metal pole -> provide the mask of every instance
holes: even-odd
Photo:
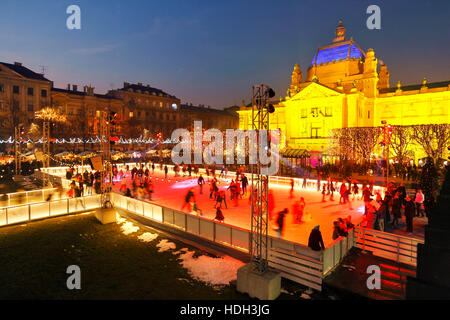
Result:
[[[256,264],[258,271],[263,272],[267,269],[268,247],[268,190],[269,186],[268,175],[261,174],[261,170],[262,166],[258,156],[257,164],[251,164],[252,190],[251,188],[252,206],[251,231],[251,240],[250,245],[251,261]],[[264,85],[260,85],[252,87],[252,129],[256,131],[256,134],[259,142],[259,134],[260,130],[268,130],[269,126],[268,95],[268,87]]]

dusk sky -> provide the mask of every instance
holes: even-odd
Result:
[[[147,84],[177,96],[184,103],[203,104],[218,108],[239,104],[244,99],[249,102],[252,85],[262,83],[272,86],[278,96],[285,96],[294,64],[299,63],[304,75],[318,46],[331,43],[338,20],[342,19],[347,29],[347,38],[351,36],[365,50],[373,48],[376,56],[386,64],[390,73],[390,85],[394,87],[399,79],[404,84],[419,84],[425,76],[429,82],[449,80],[450,70],[450,1],[363,1],[359,0],[331,1],[256,1],[130,0],[0,0],[0,61],[11,63],[17,60],[38,73],[43,65],[47,68],[46,77],[54,81],[56,87],[65,88],[68,83],[80,86],[92,84],[97,93],[105,93],[109,89],[121,87],[124,81]],[[71,3],[81,7],[81,30],[67,30],[66,25],[66,9]],[[371,3],[381,7],[381,30],[368,30],[366,9]]]

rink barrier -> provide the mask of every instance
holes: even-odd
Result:
[[[18,205],[0,208],[0,226],[4,226],[44,219],[58,216],[84,212],[93,210],[100,207],[100,203],[101,195],[91,195],[82,197],[61,199],[41,202]]]
[[[245,229],[176,210],[137,199],[126,197],[117,193],[111,193],[112,204],[116,207],[144,217],[152,221],[164,224],[188,233],[242,252],[249,253],[250,237],[250,231]],[[322,253],[314,251],[303,245],[282,239],[269,236],[268,247],[268,258],[269,266],[280,272],[283,277],[306,286],[320,291],[322,282]]]
[[[34,190],[25,191],[10,193],[5,194],[7,198],[5,199],[0,199],[0,208],[4,208],[13,206],[17,205],[21,205],[42,202],[46,201],[49,195],[52,195],[53,200],[59,199],[59,193],[57,189],[52,187],[54,185],[62,185],[64,189],[60,199],[64,199],[68,198],[66,190],[70,188],[71,181],[61,177],[50,174],[47,174],[48,178],[52,185],[52,186],[45,188]],[[45,172],[36,171],[33,176],[38,180],[42,180]]]
[[[323,251],[323,278],[327,275],[337,267],[348,252],[354,245],[354,241],[355,237],[354,233],[355,231],[355,227],[349,230],[347,237],[340,237],[335,240],[332,244]]]
[[[354,245],[364,251],[370,251],[375,255],[395,261],[399,263],[403,263],[414,266],[417,266],[417,246],[419,243],[424,244],[423,240],[410,237],[406,237],[398,235],[360,227],[355,227],[355,232]]]

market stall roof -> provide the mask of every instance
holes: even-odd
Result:
[[[57,157],[61,157],[66,156],[71,154],[71,153],[67,151],[63,151],[65,152],[62,152],[54,155]]]
[[[80,153],[76,156],[81,157],[90,157],[95,155],[96,153],[92,151],[85,151]]]
[[[288,158],[308,158],[310,157],[310,153],[305,149],[301,149],[285,148],[280,153],[283,157]]]

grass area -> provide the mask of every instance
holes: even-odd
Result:
[[[143,233],[142,228],[138,233],[131,235],[124,235],[117,224],[103,225],[99,224],[92,213],[82,215],[63,217],[35,222],[27,224],[0,228],[0,260],[2,265],[0,275],[0,299],[247,299],[248,296],[236,292],[234,286],[226,286],[220,290],[216,290],[204,283],[191,278],[186,270],[177,261],[177,257],[169,251],[159,253],[156,245],[159,241],[155,240],[149,243],[137,240],[137,235]],[[66,281],[69,276],[66,272],[67,266],[76,264],[81,268],[81,290],[67,290]],[[170,239],[180,248],[194,249],[180,242]]]
[[[1,263],[0,282],[0,299],[102,299],[113,300],[117,299],[194,300],[236,300],[249,299],[249,296],[237,292],[234,284],[214,288],[206,283],[192,278],[171,250],[159,253],[157,245],[162,238],[173,242],[178,250],[185,248],[195,252],[195,256],[211,254],[193,247],[147,226],[139,225],[139,231],[127,235],[122,232],[120,224],[100,225],[92,213],[54,218],[25,224],[0,228],[0,259]],[[279,298],[284,300],[313,299],[339,299],[344,297],[332,291],[308,293],[305,298],[306,288],[283,278],[282,283],[283,292]],[[68,290],[65,284],[69,275],[65,272],[69,265],[78,265],[81,270],[81,290]],[[150,242],[141,241],[137,238],[145,232],[158,233],[158,238]]]

